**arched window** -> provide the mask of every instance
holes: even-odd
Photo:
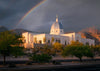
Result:
[[[48,40],[48,43],[50,43],[50,40]]]
[[[60,39],[56,39],[56,42],[60,43],[61,42]]]
[[[43,41],[39,40],[39,44],[43,43],[41,42]]]
[[[76,40],[76,42],[79,42],[79,40]]]
[[[60,43],[60,40],[58,40],[58,43]]]
[[[57,38],[56,41],[57,43]]]

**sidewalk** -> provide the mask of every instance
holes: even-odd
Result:
[[[12,57],[6,57],[6,61],[23,61],[21,60],[26,61],[30,60],[29,59],[28,57],[20,57],[16,58]],[[69,59],[67,60],[72,59],[79,59],[76,57],[65,57],[65,58],[61,56],[57,56],[59,57],[53,57],[52,60],[66,60]],[[90,59],[92,58],[84,57],[81,59]],[[100,56],[96,57],[93,58],[95,59],[100,59]],[[2,58],[1,56],[0,61],[3,61],[3,57]]]
[[[84,66],[95,65],[99,64],[100,66],[100,61],[95,61],[97,62],[93,61],[91,62],[82,62],[84,63],[76,62],[62,62],[61,65],[45,64],[41,65],[16,65],[18,66],[14,68],[2,67],[1,66],[0,71],[23,71],[26,70],[24,71],[28,70],[27,71],[31,70],[35,70],[46,69],[53,69],[58,68],[71,67],[77,67]]]

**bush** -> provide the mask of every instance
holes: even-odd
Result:
[[[30,59],[36,62],[41,63],[48,62],[53,58],[47,54],[34,54],[33,57],[32,55]]]
[[[62,63],[58,61],[53,60],[55,61],[52,61],[52,64],[56,65],[60,65]]]
[[[10,63],[8,67],[15,67],[17,66],[13,63]]]

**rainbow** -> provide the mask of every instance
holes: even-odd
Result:
[[[26,13],[20,20],[16,26],[22,22],[30,13],[41,5],[47,1],[48,0],[44,0],[40,2],[35,6]]]

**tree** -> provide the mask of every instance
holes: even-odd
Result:
[[[6,56],[10,55],[13,51],[12,50],[13,47],[18,46],[20,47],[22,43],[23,43],[21,39],[22,37],[18,35],[16,35],[16,34],[9,31],[4,31],[6,32],[1,32],[0,35],[0,54],[3,56],[4,60],[4,65],[5,63]],[[16,53],[16,52],[15,51],[15,53]]]
[[[100,45],[98,45],[94,46],[98,49],[95,51],[99,52],[97,53],[100,54]]]
[[[51,42],[53,45],[54,39],[54,37],[51,38]]]
[[[80,44],[82,43],[78,44],[80,43],[76,44],[73,44],[66,46],[62,52],[62,55],[65,56],[71,55],[74,56],[78,57],[80,60],[81,61],[82,61],[82,57],[85,56],[89,57],[93,57],[93,54],[91,48],[89,46],[81,45]],[[76,43],[77,43],[77,42],[76,41]]]
[[[55,51],[55,53],[60,52],[63,50],[62,44],[61,44],[57,42],[53,44],[53,48]]]
[[[23,55],[24,53],[23,49],[25,48],[23,47],[15,46],[11,48],[11,54],[16,57],[19,56]]]
[[[83,43],[81,43],[78,41],[71,41],[71,44],[69,45],[74,45],[83,46]]]
[[[51,56],[52,54],[54,56],[56,54],[54,48],[52,46],[45,44],[44,46],[40,48],[38,46],[37,48],[33,48],[33,49],[32,53],[35,54],[47,54]]]
[[[94,55],[91,48],[89,47],[91,46],[85,45],[83,47],[84,52],[83,50],[84,56],[93,58],[94,56]]]
[[[33,48],[32,52],[33,54],[37,54],[38,53],[40,49],[38,48]]]
[[[50,55],[51,50],[50,46],[46,45],[45,45],[40,49],[41,53],[45,54],[49,54]]]
[[[55,52],[53,48],[51,47],[53,46],[48,45],[44,45],[40,50],[40,51],[42,54],[55,55]]]
[[[46,37],[44,37],[43,40],[44,44],[46,41]]]
[[[91,46],[92,52],[93,50],[94,55],[98,55],[96,54],[100,55],[100,45],[95,45],[97,46]]]

